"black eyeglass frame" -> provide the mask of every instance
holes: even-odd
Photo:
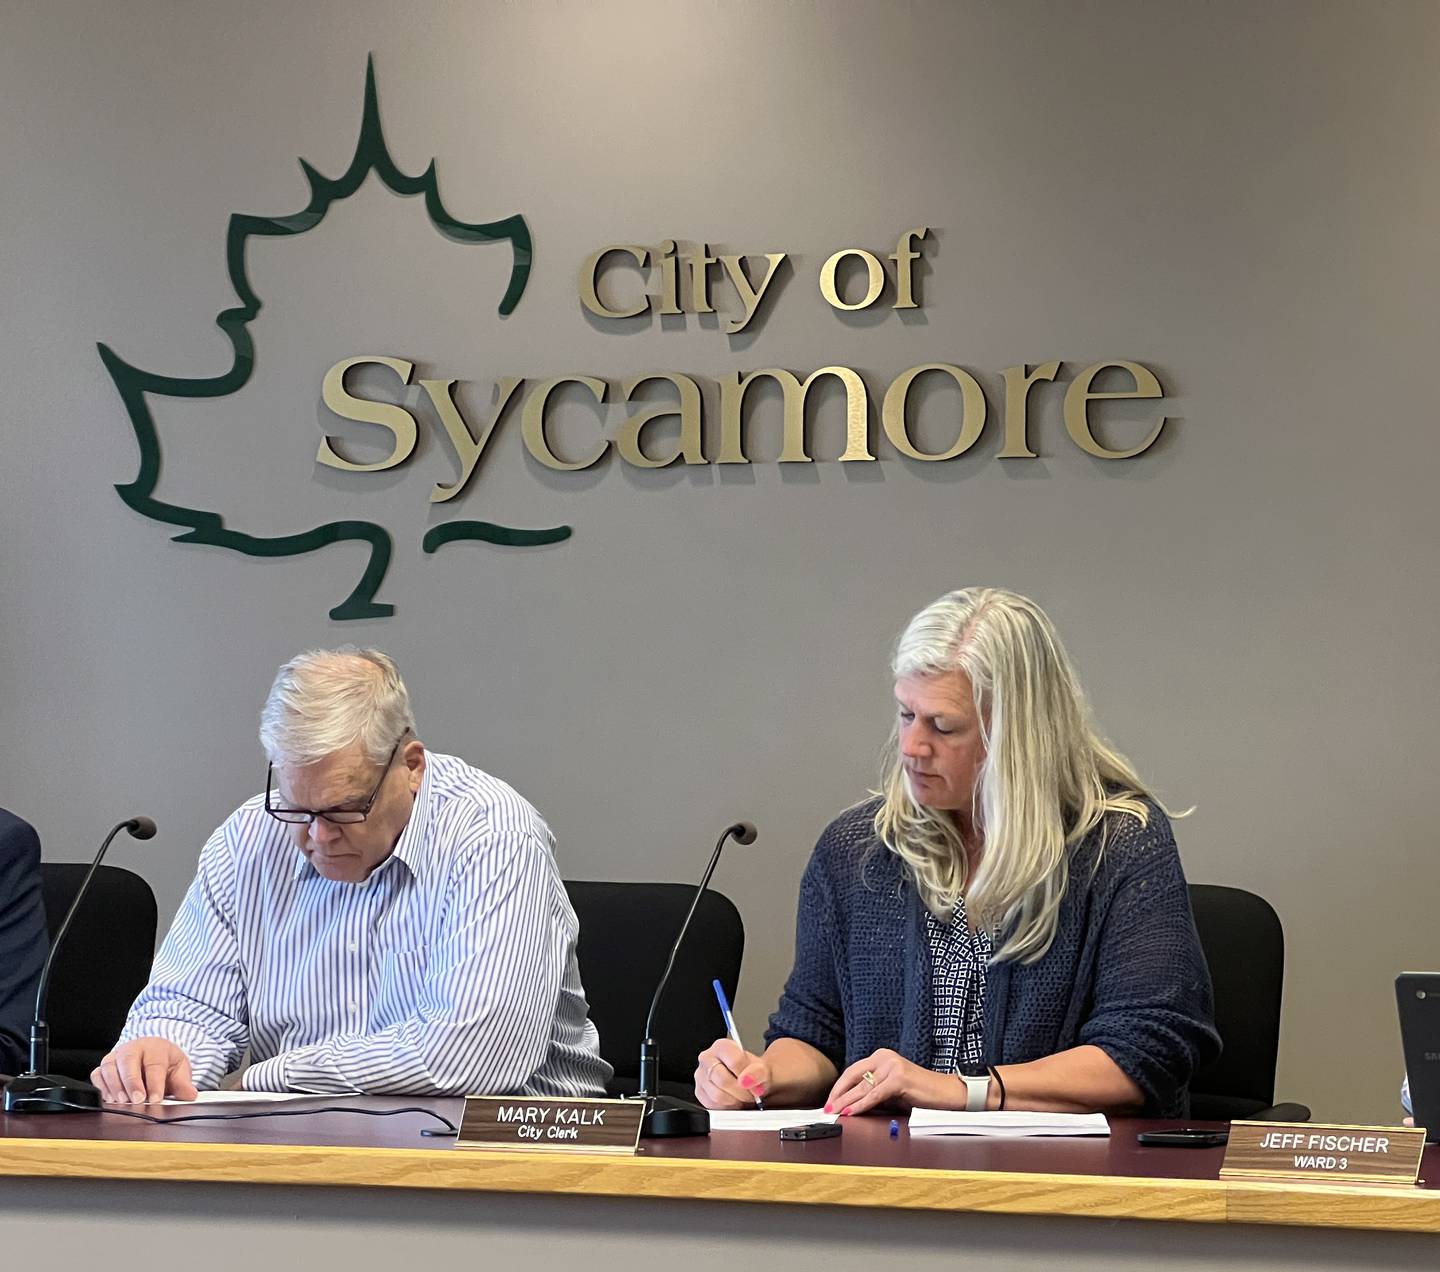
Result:
[[[264,811],[274,819],[284,824],[312,824],[318,816],[333,825],[357,824],[365,821],[371,811],[401,745],[408,733],[408,728],[395,743],[376,784],[362,809],[333,808],[320,810],[293,809],[272,807],[271,800],[273,789],[273,763],[267,765],[267,781],[264,805]]]

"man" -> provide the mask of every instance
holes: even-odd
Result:
[[[29,1026],[33,1016],[36,989],[49,946],[40,883],[40,845],[34,829],[24,820],[0,808],[0,1074],[17,1075],[27,1067]]]
[[[304,653],[280,669],[262,713],[260,738],[271,764],[266,793],[248,800],[214,833],[201,853],[198,872],[158,956],[150,982],[132,1007],[119,1043],[91,1076],[107,1101],[138,1102],[214,1088],[251,1051],[243,1089],[337,1093],[601,1095],[607,1076],[575,961],[578,925],[553,861],[551,833],[535,809],[506,784],[452,757],[428,753],[416,736],[407,692],[392,661],[378,651],[348,649]]]

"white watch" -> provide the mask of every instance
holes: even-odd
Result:
[[[966,1112],[983,1111],[987,1108],[991,1078],[988,1072],[978,1075],[956,1074],[965,1085],[967,1095],[965,1108]]]

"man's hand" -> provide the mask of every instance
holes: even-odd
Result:
[[[181,1100],[195,1100],[197,1092],[192,1080],[190,1062],[184,1052],[172,1042],[158,1037],[142,1037],[128,1042],[109,1053],[91,1075],[91,1080],[100,1091],[103,1099],[111,1103],[137,1103],[158,1102],[168,1095]]]

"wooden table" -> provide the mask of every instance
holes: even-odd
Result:
[[[153,1267],[207,1260],[210,1267],[298,1266],[303,1255],[358,1268],[394,1268],[417,1256],[474,1258],[474,1239],[516,1261],[574,1262],[586,1269],[727,1268],[783,1247],[789,1271],[903,1262],[912,1268],[1032,1267],[1063,1252],[1066,1272],[1163,1262],[1170,1267],[1434,1268],[1440,1261],[1440,1149],[1427,1149],[1424,1187],[1302,1186],[1216,1180],[1223,1149],[1141,1149],[1134,1135],[1161,1122],[1117,1121],[1110,1139],[991,1140],[890,1136],[888,1117],[847,1120],[841,1139],[783,1144],[771,1133],[716,1132],[707,1139],[646,1142],[635,1157],[463,1151],[419,1134],[432,1120],[415,1112],[382,1119],[312,1111],[327,1102],[384,1110],[420,1103],[458,1121],[459,1100],[327,1099],[271,1107],[305,1115],[252,1121],[150,1125],[107,1114],[0,1117],[0,1245],[0,1258],[66,1256],[57,1266]],[[194,1109],[149,1109],[169,1118]]]

